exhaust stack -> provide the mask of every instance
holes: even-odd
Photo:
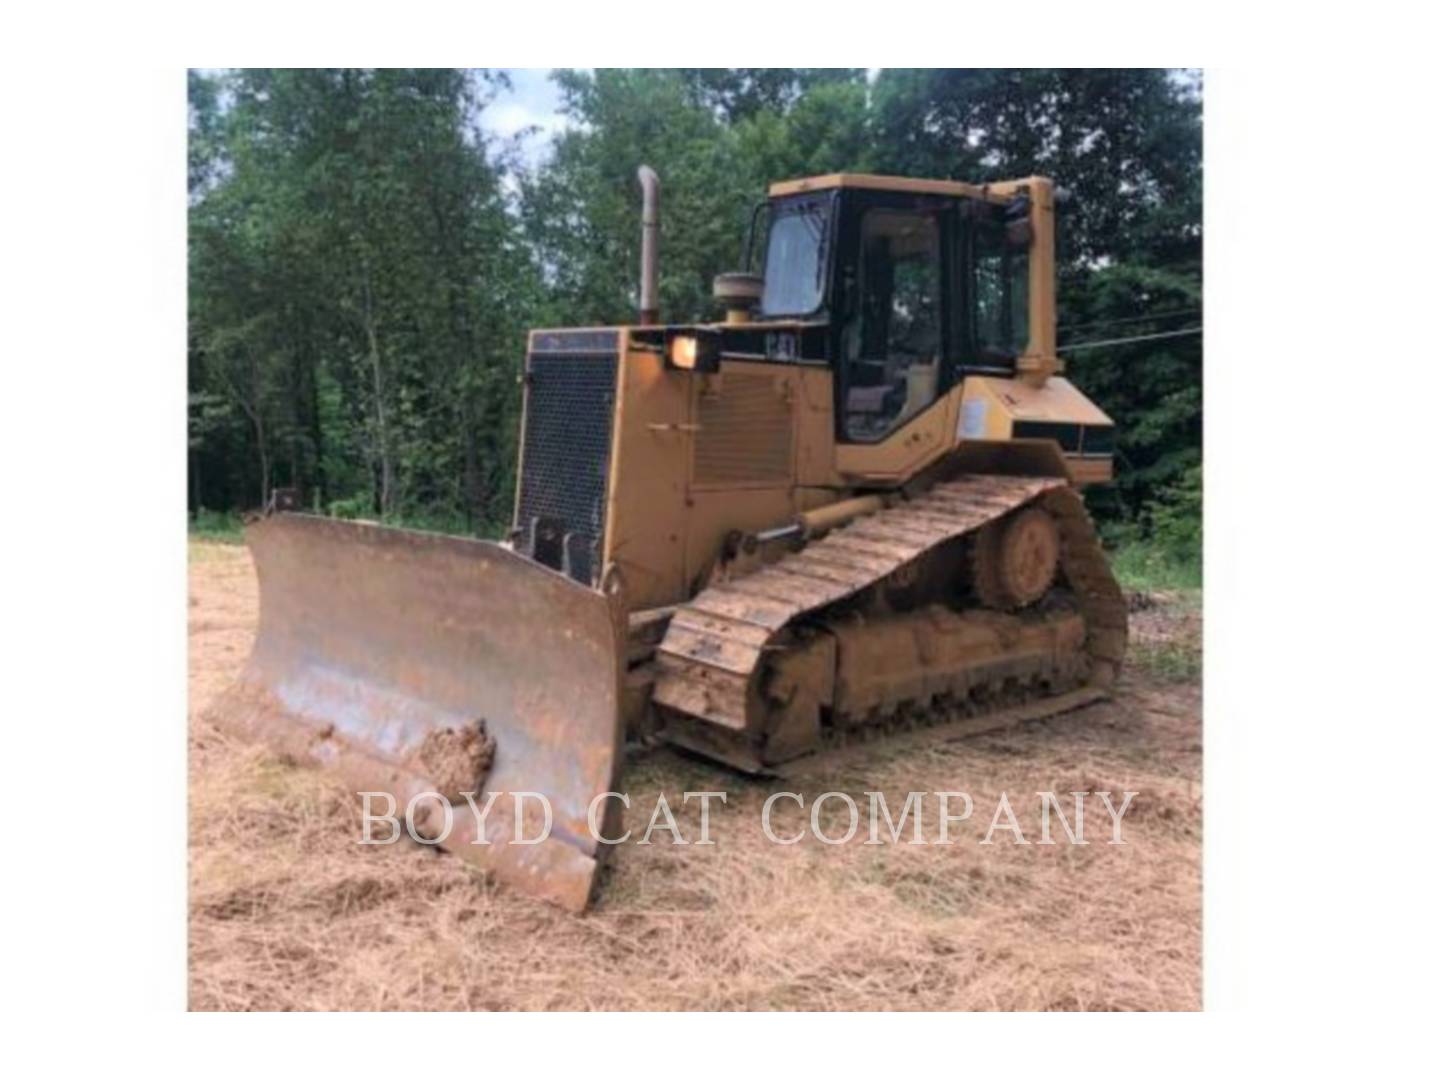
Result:
[[[643,192],[642,212],[642,231],[639,318],[641,325],[655,325],[659,320],[657,284],[658,276],[659,178],[655,171],[647,165],[641,165],[636,173]]]

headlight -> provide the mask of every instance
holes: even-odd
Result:
[[[691,370],[695,368],[699,349],[698,340],[693,336],[675,336],[671,341],[669,358],[671,365],[677,368]]]
[[[665,350],[667,365],[675,369],[704,373],[718,371],[720,355],[720,336],[717,331],[699,328],[688,328],[683,330],[667,331]]]

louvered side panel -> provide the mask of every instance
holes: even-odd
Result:
[[[700,395],[697,413],[698,429],[695,440],[695,482],[700,485],[715,486],[758,484],[784,484],[791,479],[793,467],[793,419],[791,403],[779,378],[768,374],[726,373],[714,391]]]

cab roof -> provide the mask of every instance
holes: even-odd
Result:
[[[858,173],[836,173],[812,177],[776,182],[769,187],[769,196],[776,197],[841,188],[854,188],[924,194],[934,194],[1002,201],[1009,198],[1023,181],[1007,181],[985,185],[978,185],[958,181],[918,179]]]

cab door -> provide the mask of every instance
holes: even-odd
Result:
[[[956,371],[957,206],[954,199],[886,192],[856,191],[847,193],[841,219],[835,312],[836,468],[850,480],[878,482],[901,480],[941,453],[953,442]]]

